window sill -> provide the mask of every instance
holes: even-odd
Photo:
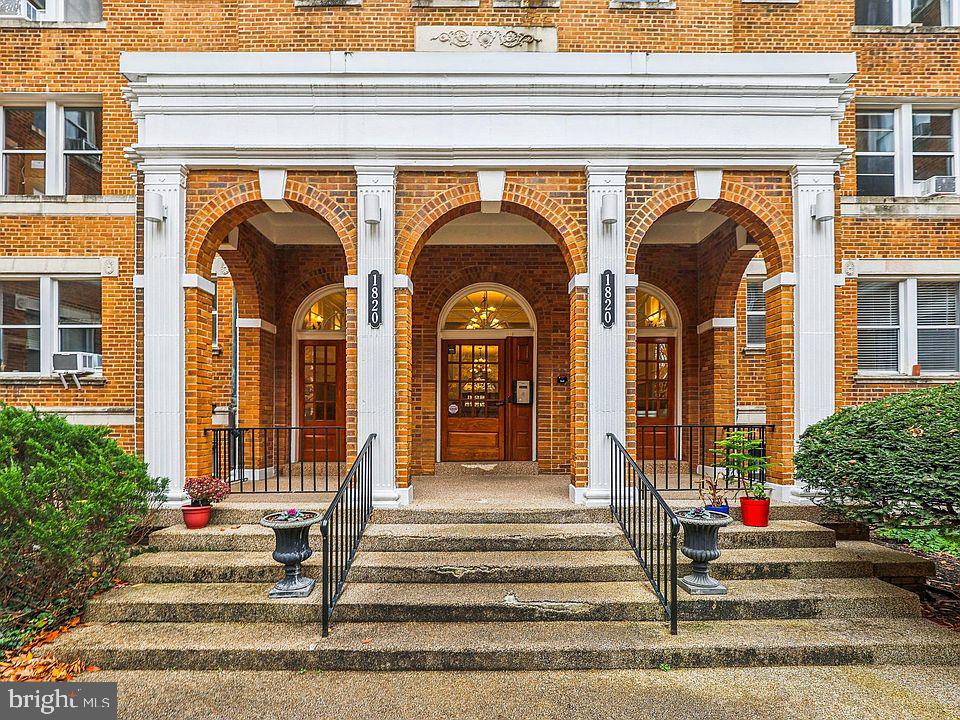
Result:
[[[954,34],[960,32],[960,27],[952,26],[918,26],[913,25],[897,26],[875,25],[853,25],[850,30],[854,34],[895,34],[899,35],[912,34]]]
[[[799,4],[799,0],[741,0],[742,3],[749,4]]]
[[[927,197],[861,196],[845,196],[840,199],[841,217],[855,217],[878,218],[886,217],[941,218],[960,217],[960,195],[939,195]]]
[[[934,384],[950,384],[960,381],[960,374],[928,375],[913,376],[909,375],[895,374],[874,375],[870,374],[856,374],[853,379],[855,383],[862,384],[894,384],[899,383],[911,385]]]
[[[0,374],[0,386],[55,386],[62,387],[60,375],[19,374],[11,373],[9,374]],[[79,379],[82,386],[92,386],[101,387],[107,384],[106,378],[101,375],[91,375],[89,376],[81,376]],[[67,377],[69,389],[77,389],[72,379]]]
[[[672,0],[610,0],[609,5],[609,9],[640,10],[675,10],[677,6],[676,2]]]
[[[742,354],[745,356],[755,356],[764,355],[766,352],[766,345],[762,346],[750,346],[742,348]]]
[[[436,8],[440,9],[449,8],[468,8],[466,9],[478,8],[480,3],[479,0],[412,0],[411,7],[415,9],[431,9]]]
[[[34,20],[6,17],[0,19],[0,29],[19,28],[42,29],[106,29],[107,25],[106,21],[86,22],[72,21]]]
[[[362,5],[362,0],[294,0],[294,8],[300,8],[323,7],[334,7],[347,6],[358,7]]]
[[[59,196],[45,195],[41,196],[23,195],[0,195],[0,215],[80,216],[137,216],[136,198],[132,196],[95,196],[77,195]]]

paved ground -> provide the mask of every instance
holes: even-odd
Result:
[[[484,673],[439,672],[349,673],[283,672],[102,672],[85,675],[82,680],[120,682],[119,706],[121,719],[286,720],[481,720],[568,720],[632,719],[657,720],[847,720],[957,720],[960,716],[960,668],[870,667],[801,667],[705,670]]]

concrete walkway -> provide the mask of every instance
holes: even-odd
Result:
[[[867,720],[947,720],[960,718],[960,667],[878,667],[818,667],[645,671],[538,672],[412,672],[378,673],[134,671],[89,673],[80,679],[98,682],[119,682],[119,718],[126,720],[274,720],[378,719],[405,720],[566,720],[574,718],[581,720],[812,720],[820,718]]]

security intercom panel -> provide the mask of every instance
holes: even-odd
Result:
[[[532,403],[532,381],[528,380],[514,380],[514,393],[515,403],[521,405],[528,405]]]

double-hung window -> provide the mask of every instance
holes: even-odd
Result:
[[[918,25],[923,26],[955,26],[960,24],[960,0],[855,0],[855,21],[857,25],[892,26]]]
[[[917,102],[892,108],[861,107],[856,114],[856,152],[857,194],[861,196],[923,196],[957,192],[957,169],[960,164],[960,144],[956,139],[960,134],[960,109],[953,107],[930,107]]]
[[[102,18],[102,0],[0,0],[0,18],[13,18],[37,21],[54,22],[58,21],[79,22],[99,22]]]
[[[0,277],[0,374],[20,373],[50,375],[53,371],[53,354],[57,352],[81,352],[102,355],[102,306],[101,279],[97,277],[5,277]]]
[[[863,374],[910,374],[931,375],[960,373],[960,280],[908,278],[896,280],[861,280],[858,284],[858,370]]]
[[[102,108],[91,106],[66,106],[50,101],[42,104],[26,105],[6,105],[0,109],[0,123],[3,137],[2,158],[0,165],[0,193],[9,195],[100,195],[102,191]]]
[[[746,284],[746,347],[751,348],[761,348],[766,346],[766,320],[765,297],[762,280],[748,280]]]

